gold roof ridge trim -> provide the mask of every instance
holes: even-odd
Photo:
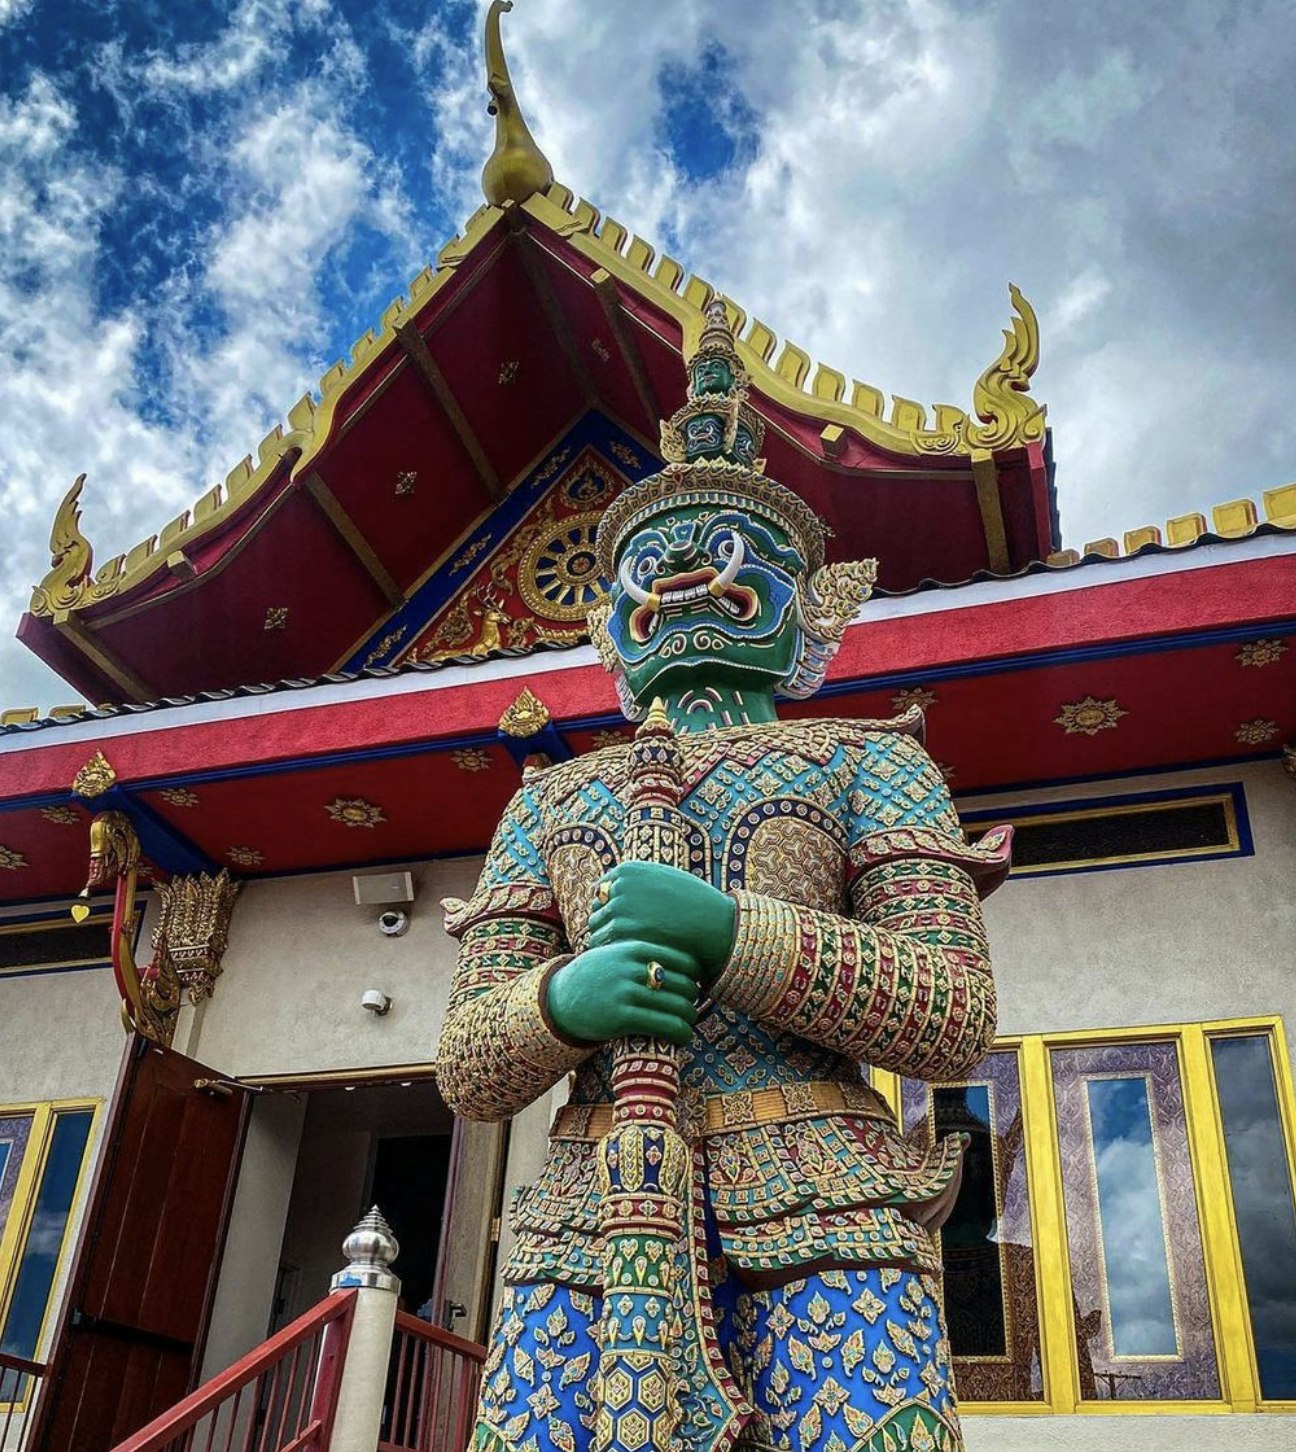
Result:
[[[1039,362],[1039,326],[1035,311],[1015,284],[1008,284],[1015,315],[999,356],[983,371],[973,389],[973,408],[980,426],[960,406],[943,403],[932,404],[933,425],[928,427],[926,407],[917,401],[894,394],[889,418],[884,415],[884,392],[872,384],[851,379],[848,400],[846,375],[822,362],[814,370],[809,352],[787,339],[781,348],[774,330],[721,294],[742,356],[758,389],[797,411],[825,419],[827,429],[849,427],[885,449],[909,455],[968,455],[979,449],[997,450],[1043,441],[1046,409],[1029,396],[1029,382]],[[697,348],[705,322],[705,309],[718,290],[665,253],[659,257],[652,245],[557,181],[543,193],[528,198],[522,208],[602,265],[613,262],[612,272],[660,304],[682,325],[684,356]]]
[[[1201,512],[1193,512],[1170,518],[1163,527],[1150,524],[1125,531],[1122,538],[1107,537],[1087,542],[1082,549],[1068,548],[1052,552],[1045,561],[1048,566],[1059,568],[1073,567],[1093,558],[1121,559],[1134,557],[1147,547],[1168,551],[1195,547],[1206,535],[1225,540],[1247,539],[1264,525],[1287,531],[1296,531],[1296,482],[1262,491],[1260,509],[1249,497],[1231,500],[1212,507],[1210,524]]]
[[[482,205],[438,252],[435,266],[429,264],[410,281],[407,296],[399,293],[381,314],[377,331],[369,329],[351,345],[348,356],[337,361],[318,378],[318,394],[304,393],[288,411],[285,424],[276,424],[259,444],[255,464],[252,455],[245,456],[221,482],[206,490],[193,505],[152,535],[112,558],[94,572],[92,545],[81,536],[86,560],[69,586],[66,567],[55,546],[54,536],[70,516],[80,517],[77,499],[86,476],[82,474],[59,505],[51,538],[52,569],[33,590],[29,610],[33,615],[48,618],[61,611],[79,611],[131,588],[164,567],[182,564],[183,548],[227,522],[265,488],[287,453],[299,451],[290,476],[299,476],[331,436],[333,416],[339,401],[395,339],[397,325],[410,320],[445,285],[503,214],[500,209]],[[67,603],[51,609],[50,598],[55,589]]]
[[[185,547],[224,523],[262,492],[288,453],[298,452],[290,476],[299,477],[328,440],[339,400],[396,339],[396,327],[415,318],[514,205],[654,303],[681,325],[684,357],[698,347],[715,287],[614,220],[556,180],[520,204],[482,205],[438,252],[435,265],[424,268],[381,314],[377,329],[368,329],[318,380],[318,394],[305,393],[259,444],[255,464],[251,454],[167,525],[93,571],[93,549],[83,537],[85,560],[71,580],[51,538],[52,569],[33,591],[29,608],[36,617],[81,610],[126,591],[167,566],[185,572]],[[873,385],[852,379],[848,400],[846,375],[822,363],[813,371],[809,353],[787,340],[777,353],[779,339],[769,327],[723,296],[739,351],[757,389],[784,406],[823,421],[822,439],[826,457],[840,452],[841,430],[848,428],[887,451],[913,457],[956,456],[1038,442],[1043,437],[1045,409],[1027,393],[1039,354],[1038,324],[1033,309],[1014,284],[1009,287],[1016,314],[1000,354],[973,385],[973,404],[982,426],[956,405],[934,404],[931,428],[923,404],[894,394],[889,418],[884,416],[884,393]],[[76,483],[56,512],[55,529],[75,513],[80,489]],[[65,604],[50,604],[56,592]]]

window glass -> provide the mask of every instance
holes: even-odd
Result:
[[[1165,1232],[1165,1217],[1146,1077],[1139,1075],[1085,1079],[1098,1205],[1098,1240],[1109,1316],[1111,1344],[1114,1356],[1177,1356],[1179,1349],[1173,1311]]]
[[[1235,1213],[1262,1397],[1266,1399],[1296,1399],[1296,1215],[1267,1035],[1213,1038],[1211,1048],[1224,1132],[1228,1172]]]
[[[1176,1046],[1172,1043],[1123,1043],[1051,1050],[1081,1395],[1087,1401],[1218,1399],[1220,1388]]]
[[[1039,1317],[1025,1157],[1017,1051],[995,1050],[961,1083],[936,1086],[905,1080],[902,1088],[906,1135],[923,1144],[959,1131],[969,1136],[959,1193],[939,1236],[944,1272],[945,1314],[962,1402],[1041,1401],[1044,1393],[1040,1354]]]
[[[0,1351],[35,1360],[40,1333],[54,1278],[93,1117],[91,1110],[57,1113],[28,1233],[22,1250],[12,1296],[0,1344]]]

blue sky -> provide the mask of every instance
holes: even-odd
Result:
[[[1296,478],[1296,424],[1287,394],[1296,369],[1296,148],[1296,17],[1286,0],[805,0],[804,4],[521,0],[503,23],[516,79],[533,127],[563,181],[703,275],[816,357],[895,394],[967,404],[975,376],[997,351],[1012,279],[1041,315],[1044,359],[1035,384],[1054,425],[1064,533],[1071,544],[1262,490]],[[103,0],[0,0],[0,519],[0,609],[7,634],[44,569],[49,519],[72,477],[86,469],[85,527],[102,560],[158,528],[231,468],[471,214],[491,133],[481,82],[478,0],[261,0],[180,6]],[[53,705],[72,694],[7,637],[0,641],[0,703]]]

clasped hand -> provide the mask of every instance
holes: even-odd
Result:
[[[696,1002],[700,989],[706,989],[726,962],[735,936],[735,907],[732,899],[697,877],[662,864],[627,862],[615,866],[603,877],[605,902],[597,898],[589,920],[589,947],[554,974],[548,985],[548,1010],[556,1026],[571,1038],[600,1043],[629,1035],[654,1035],[682,1045],[688,1042],[697,1017]]]

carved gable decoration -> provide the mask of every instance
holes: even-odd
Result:
[[[573,644],[586,639],[585,614],[606,589],[594,549],[594,535],[604,509],[631,482],[599,450],[589,445],[578,452],[560,451],[547,462],[552,482],[537,503],[508,535],[496,543],[486,534],[467,542],[449,568],[462,570],[464,582],[458,593],[412,634],[394,663],[442,661],[462,656],[485,657],[502,650],[528,649],[540,644]]]

